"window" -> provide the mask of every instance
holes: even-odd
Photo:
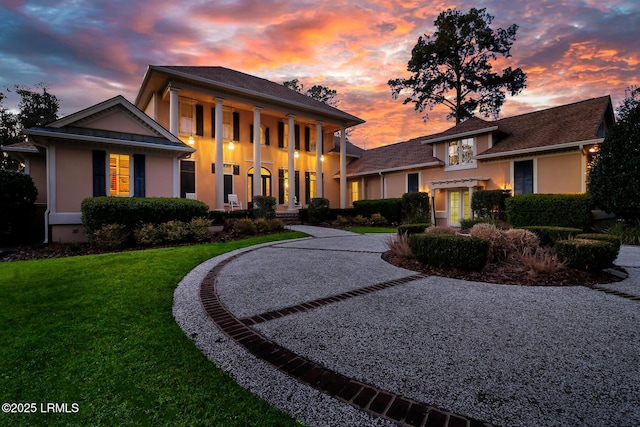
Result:
[[[358,181],[352,181],[351,184],[351,199],[352,203],[359,200],[359,185]]]
[[[305,172],[305,203],[308,204],[310,203],[311,199],[316,198],[317,189],[316,184],[316,172]]]
[[[287,169],[279,169],[279,204],[288,204],[289,200],[290,191],[289,174]],[[295,171],[294,178],[294,192],[298,201],[297,196],[299,193],[299,171]]]
[[[448,150],[447,165],[454,167],[462,167],[476,164],[473,158],[474,152],[474,138],[468,138],[457,141],[452,141],[448,143]]]
[[[228,203],[228,194],[234,194],[233,187],[233,175],[239,175],[239,166],[231,163],[223,163],[224,185],[224,203]]]
[[[112,196],[124,196],[128,197],[130,194],[130,156],[121,154],[109,154],[109,194]]]
[[[179,123],[179,133],[183,134],[187,134],[191,135],[194,131],[194,108],[193,104],[186,102],[179,102],[179,116],[180,114]]]
[[[418,192],[419,190],[419,173],[411,173],[407,174],[407,192],[411,193],[412,192]]]
[[[185,198],[187,193],[196,193],[196,178],[195,161],[181,160],[180,163],[180,180],[181,190],[180,188],[181,197]]]
[[[514,161],[514,195],[534,193],[533,160],[527,160],[525,161]]]
[[[232,112],[228,110],[225,109],[223,112],[223,139],[225,140],[229,140],[233,137],[232,130]]]
[[[271,172],[262,166],[261,171],[261,194],[265,196],[271,196]],[[254,171],[253,167],[248,170],[248,188],[248,201],[252,202],[253,193],[254,193],[253,187]]]
[[[260,145],[267,145],[265,127],[261,125],[260,130]],[[250,126],[250,143],[254,143],[254,126],[252,123]]]

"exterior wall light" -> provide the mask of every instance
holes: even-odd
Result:
[[[195,140],[193,136],[194,135],[190,135],[188,139],[188,143],[189,145],[193,145],[195,144]]]

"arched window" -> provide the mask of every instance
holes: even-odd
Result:
[[[261,166],[261,195],[267,196],[271,196],[271,172],[267,169]],[[248,185],[248,189],[247,193],[248,197],[248,201],[251,202],[253,195],[253,187],[254,169],[252,166],[248,171],[248,180],[247,178]]]

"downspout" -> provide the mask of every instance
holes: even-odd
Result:
[[[45,147],[45,151],[46,155],[45,159],[46,165],[46,171],[47,181],[46,185],[47,191],[47,208],[44,214],[44,239],[43,244],[49,244],[49,225],[50,203],[51,192],[50,183],[50,152],[49,147]]]

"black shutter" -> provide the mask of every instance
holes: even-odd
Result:
[[[240,175],[240,169],[239,165],[233,165],[233,175]]]
[[[195,161],[181,160],[180,163],[180,184],[181,188],[180,193],[182,198],[186,198],[186,193],[195,193]]]
[[[305,127],[305,135],[304,139],[305,143],[305,149],[306,151],[310,151],[310,129],[309,127]]]
[[[233,112],[232,117],[233,115],[233,140],[236,141],[240,141],[240,116],[239,112]]]
[[[145,155],[135,154],[133,155],[134,173],[134,197],[145,197]]]
[[[305,172],[305,204],[309,204],[310,202],[310,172]]]
[[[283,204],[285,203],[284,194],[285,185],[284,170],[280,168],[278,172],[279,176],[279,204]]]
[[[200,136],[204,136],[204,121],[203,117],[204,113],[203,106],[201,105],[196,105],[195,108],[196,130],[196,135]]]
[[[294,180],[295,196],[299,205],[300,202],[300,172],[297,170],[295,171]]]
[[[211,111],[212,133],[212,138],[215,138],[216,128],[216,124],[215,115],[216,117],[215,111],[215,107],[212,107]]]
[[[233,194],[233,175],[224,175],[224,203],[228,203],[228,196],[229,194]]]
[[[270,135],[269,128],[266,128],[265,131],[265,145],[269,146],[270,144]]]
[[[282,122],[278,122],[278,147],[280,148],[284,148],[284,123]]]
[[[300,127],[297,123],[294,127],[295,131],[295,148],[296,150],[300,150]]]
[[[106,151],[93,150],[93,196],[96,197],[102,196],[106,196],[106,186],[107,182],[106,173]]]
[[[252,124],[250,124],[250,137],[249,139],[250,143],[254,143],[254,125]]]

